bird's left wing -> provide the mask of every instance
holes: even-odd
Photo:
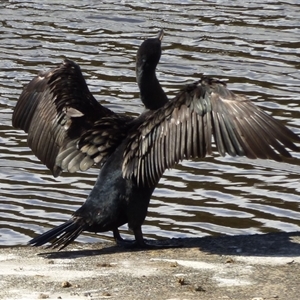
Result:
[[[12,123],[14,127],[23,129],[28,135],[28,144],[34,153],[52,172],[54,176],[58,176],[64,170],[71,172],[79,170],[83,171],[95,164],[101,166],[127,134],[126,128],[132,118],[117,114],[100,104],[93,96],[89,90],[79,66],[71,60],[65,60],[62,64],[48,71],[40,73],[25,87],[17,103],[13,113]]]

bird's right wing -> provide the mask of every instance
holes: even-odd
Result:
[[[244,156],[251,158],[273,159],[280,162],[283,157],[292,157],[286,148],[296,151],[300,150],[293,142],[300,142],[300,137],[295,134],[281,123],[255,105],[248,98],[232,93],[223,82],[208,78],[204,78],[200,81],[185,88],[172,100],[158,110],[148,112],[143,122],[136,131],[130,134],[128,144],[124,153],[123,174],[124,178],[134,178],[138,183],[151,185],[157,182],[165,170],[181,160],[198,157],[202,158],[212,153],[212,141],[214,140],[218,151],[223,157],[226,153],[232,156]]]
[[[94,164],[103,164],[105,160],[113,151],[126,134],[126,126],[131,118],[121,116],[104,107],[95,100],[88,88],[84,78],[78,65],[70,60],[65,60],[61,65],[51,70],[39,74],[25,87],[17,103],[13,113],[12,123],[14,127],[23,129],[28,135],[28,144],[34,153],[52,172],[54,176],[59,176],[63,169],[72,172],[79,170],[86,170]]]

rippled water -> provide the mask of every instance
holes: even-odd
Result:
[[[300,134],[299,102],[300,98],[300,27],[300,7],[298,1],[282,1],[252,0],[248,5],[241,1],[177,1],[167,5],[162,1],[149,1],[145,4],[126,1],[77,1],[47,1],[47,5],[40,1],[0,1],[0,149],[0,246],[25,244],[29,239],[69,218],[72,212],[84,202],[96,179],[97,169],[85,173],[71,174],[64,173],[62,177],[54,179],[49,172],[35,157],[27,146],[25,133],[11,128],[12,110],[24,86],[41,70],[45,70],[61,62],[64,57],[74,60],[81,66],[90,88],[99,101],[115,111],[138,115],[143,109],[138,97],[138,90],[135,81],[135,54],[142,40],[156,35],[160,28],[164,28],[163,53],[158,70],[159,79],[170,96],[182,85],[195,79],[203,73],[227,80],[230,88],[236,92],[245,94],[262,107]],[[248,234],[275,231],[298,231],[300,227],[300,199],[299,176],[300,154],[295,154],[296,158],[285,163],[215,156],[204,161],[185,161],[175,169],[167,172],[153,195],[144,229],[146,238],[191,237],[219,234]],[[97,238],[111,237],[111,232],[100,235],[82,235],[78,241],[93,241]],[[125,225],[121,233],[128,233]]]

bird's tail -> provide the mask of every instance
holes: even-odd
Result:
[[[57,248],[60,250],[64,248],[77,238],[85,228],[83,224],[75,219],[70,219],[70,220],[44,233],[29,241],[28,243],[33,246],[40,246],[46,244],[48,242],[52,244],[46,247],[48,248],[53,248],[53,249]]]

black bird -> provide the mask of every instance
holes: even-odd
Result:
[[[135,118],[115,113],[97,102],[88,89],[79,66],[70,60],[66,60],[58,67],[38,75],[25,87],[15,107],[12,122],[14,127],[20,128],[28,133],[28,143],[35,155],[57,176],[64,170],[71,172],[84,171],[94,165],[101,168],[96,183],[85,203],[72,216],[67,222],[46,232],[30,241],[30,245],[39,246],[50,241],[51,247],[62,249],[79,236],[82,231],[101,232],[112,230],[117,243],[123,242],[117,227],[127,223],[134,233],[136,246],[146,247],[141,228],[145,218],[152,193],[165,170],[174,166],[179,161],[196,157],[203,158],[212,153],[213,140],[220,155],[242,156],[280,161],[292,156],[286,148],[299,152],[300,150],[293,142],[300,142],[300,138],[285,126],[255,105],[245,97],[229,91],[223,82],[207,77],[200,78],[197,82],[183,87],[172,100],[168,100],[156,77],[155,70],[161,55],[162,30],[157,37],[143,42],[137,53],[136,72],[141,97],[146,109],[139,117]]]

